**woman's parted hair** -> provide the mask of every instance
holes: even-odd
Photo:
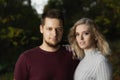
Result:
[[[101,51],[103,55],[109,55],[111,51],[108,43],[105,39],[103,35],[102,36],[102,32],[101,34],[98,28],[98,27],[94,21],[88,18],[80,18],[82,19],[78,20],[70,30],[68,37],[69,42],[71,46],[71,48],[73,51],[73,56],[77,58],[83,58],[84,57],[84,53],[83,49],[81,49],[77,43],[75,34],[76,34],[75,30],[76,32],[76,27],[79,25],[84,24],[89,26],[92,32],[93,36],[94,36],[96,41],[96,45],[99,51],[100,50]]]

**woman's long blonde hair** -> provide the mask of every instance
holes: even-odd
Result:
[[[99,48],[97,49],[101,51],[103,55],[109,55],[111,50],[110,49],[108,42],[107,42],[102,34],[102,32],[101,34],[96,24],[95,22],[94,24],[94,21],[88,18],[80,18],[82,19],[78,20],[70,30],[68,37],[69,42],[71,46],[71,48],[73,52],[74,57],[81,58],[85,57],[84,56],[84,52],[83,49],[80,48],[77,43],[75,34],[76,34],[75,30],[76,32],[76,27],[79,25],[84,24],[90,26],[92,32],[94,37],[95,37],[96,43],[96,47]]]

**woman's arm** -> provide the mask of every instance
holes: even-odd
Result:
[[[99,65],[98,66],[96,74],[97,78],[96,76],[96,80],[112,80],[112,70],[111,65],[107,62],[109,61],[103,61],[105,60],[101,61]]]

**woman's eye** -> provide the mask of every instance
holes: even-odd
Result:
[[[77,34],[76,32],[75,36],[79,36],[78,32]]]
[[[85,35],[88,35],[90,33],[86,32]]]
[[[87,31],[86,33],[86,31],[82,33],[85,35],[89,35],[91,33]]]

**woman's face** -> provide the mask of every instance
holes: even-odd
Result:
[[[93,34],[89,26],[84,24],[81,24],[77,26],[75,31],[76,35],[75,33],[76,37],[76,40],[80,48],[86,50],[95,48],[95,42]]]

